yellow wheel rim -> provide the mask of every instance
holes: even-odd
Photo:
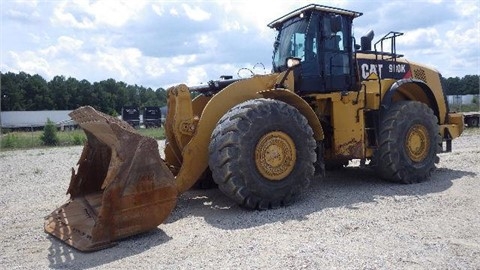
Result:
[[[428,130],[423,126],[418,124],[413,126],[409,129],[407,133],[406,148],[409,158],[415,162],[420,162],[424,160],[427,156],[430,148],[430,141],[428,135]]]
[[[269,180],[275,181],[280,180],[289,175],[295,166],[296,158],[296,152],[295,145],[290,136],[283,132],[279,131],[274,131],[264,135],[257,143],[255,151],[255,157],[256,167],[262,176]]]

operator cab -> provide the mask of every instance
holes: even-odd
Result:
[[[300,58],[301,64],[294,68],[295,84],[295,91],[302,93],[324,93],[338,91],[347,91],[355,88],[357,81],[354,56],[352,30],[352,20],[363,13],[342,9],[312,4],[296,10],[272,22],[268,26],[278,31],[274,45],[273,58],[273,72],[282,72],[287,69],[286,60],[291,57]]]

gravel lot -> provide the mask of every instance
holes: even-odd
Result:
[[[70,177],[70,167],[74,166],[80,155],[81,147],[77,147],[0,152],[0,269],[26,268],[30,269],[63,268],[76,269],[95,268],[190,269],[194,268],[223,269],[322,269],[339,268],[396,269],[400,268],[417,269],[480,269],[480,129],[469,129],[453,143],[453,153],[441,154],[441,162],[429,182],[411,185],[399,185],[381,181],[370,171],[352,167],[336,172],[329,172],[325,179],[313,182],[309,191],[300,201],[290,207],[267,211],[247,211],[236,206],[216,189],[190,191],[182,195],[175,210],[166,222],[151,232],[120,241],[115,247],[92,253],[80,253],[43,232],[43,218],[69,198],[65,195]]]

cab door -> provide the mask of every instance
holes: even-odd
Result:
[[[346,91],[353,89],[356,77],[354,73],[353,64],[353,54],[351,32],[351,18],[341,16],[332,14],[325,14],[320,21],[321,37],[319,47],[321,48],[320,53],[321,68],[320,72],[323,79],[323,92]]]

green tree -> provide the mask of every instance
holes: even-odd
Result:
[[[54,109],[54,101],[53,103],[51,92],[48,87],[46,80],[42,77],[37,74],[32,76],[28,75],[27,79],[24,84],[26,109],[27,110],[35,111],[36,110],[50,110]]]
[[[40,138],[44,145],[53,146],[57,145],[59,141],[57,134],[57,128],[54,123],[54,122],[49,119],[47,119],[47,122],[45,126],[42,134]]]
[[[19,110],[21,107],[19,102],[23,97],[23,93],[17,88],[18,84],[15,82],[16,74],[9,72],[4,74],[0,72],[1,90],[1,111],[6,111]]]
[[[52,94],[52,96],[54,103],[54,108],[57,110],[65,110],[69,109],[68,104],[70,97],[69,89],[66,86],[66,80],[64,76],[56,76],[47,84]]]
[[[128,99],[126,103],[125,104],[121,104],[121,106],[123,106],[127,105],[139,107],[140,105],[140,96],[139,92],[140,92],[139,86],[135,85],[128,85],[127,88],[127,93]]]
[[[123,82],[110,79],[92,83],[86,80],[79,81],[71,77],[67,78],[61,74],[54,77],[48,82],[38,74],[32,75],[22,72],[16,74],[11,72],[3,73],[0,72],[1,90],[1,107],[2,111],[22,110],[70,110],[75,109],[81,106],[89,105],[105,113],[113,114],[120,113],[123,106],[133,106],[141,108],[147,106],[163,106],[167,103],[166,96],[166,92],[162,87],[155,90],[137,85],[128,85]]]
[[[66,109],[71,110],[72,110],[84,105],[82,101],[82,97],[80,91],[80,83],[77,79],[70,77],[66,80],[65,85],[66,89],[65,89],[69,94],[69,98],[68,100]]]
[[[93,95],[93,90],[92,86],[90,82],[84,79],[85,80],[81,80],[78,84],[78,96],[76,99],[78,100],[78,104],[81,106],[90,105],[90,106],[94,106],[96,102],[95,98]]]
[[[158,104],[155,105],[162,107],[166,105],[167,103],[167,92],[166,90],[162,88],[158,88],[155,92],[157,101],[158,101]]]
[[[462,89],[462,94],[479,94],[480,88],[480,79],[479,75],[466,75],[461,79]]]
[[[116,103],[115,110],[117,113],[117,115],[122,112],[121,111],[122,107],[126,104],[129,103],[128,90],[128,86],[123,82],[117,82],[117,86]]]
[[[458,77],[450,77],[446,79],[446,89],[447,87],[446,94],[449,95],[460,95],[462,90],[460,78]]]
[[[154,106],[158,104],[158,101],[155,92],[150,88],[146,88],[142,87],[140,91],[141,107],[150,106]]]
[[[6,111],[25,110],[25,90],[23,89],[23,85],[26,80],[27,74],[22,72],[18,75],[12,72],[8,72],[1,75],[0,82],[1,80],[1,96],[2,94],[1,109],[2,111]]]

